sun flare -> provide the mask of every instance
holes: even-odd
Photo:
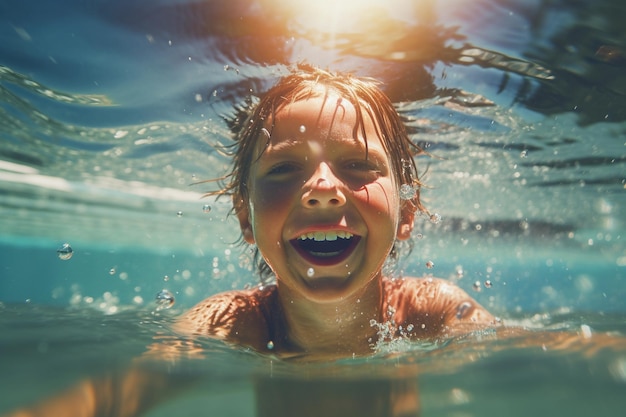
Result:
[[[359,25],[365,20],[370,20],[376,16],[386,17],[391,15],[395,18],[406,16],[408,10],[412,9],[415,2],[403,0],[287,0],[273,0],[276,4],[281,13],[288,13],[298,25],[299,29],[307,32],[314,31],[321,33],[357,33],[363,28]]]

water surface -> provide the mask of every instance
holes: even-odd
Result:
[[[453,280],[505,320],[543,330],[563,329],[576,333],[587,325],[594,333],[624,333],[626,286],[625,206],[626,118],[626,8],[618,1],[417,1],[365,2],[355,9],[336,2],[139,0],[133,2],[64,0],[52,3],[0,1],[0,361],[2,365],[0,412],[45,397],[83,378],[123,368],[147,349],[172,316],[215,292],[257,284],[246,251],[237,245],[238,231],[227,201],[201,198],[211,185],[194,183],[226,174],[230,161],[215,150],[215,144],[230,142],[229,122],[252,96],[258,96],[298,61],[379,78],[409,127],[412,138],[432,154],[416,160],[428,187],[422,192],[428,209],[442,216],[440,224],[418,219],[415,251],[401,265],[404,275],[434,275]],[[475,337],[428,350],[400,345],[372,357],[336,364],[352,371],[417,363],[422,415],[618,415],[624,405],[625,349],[594,352],[567,349],[556,352],[535,346],[521,347]],[[200,385],[151,411],[148,415],[196,415],[207,408],[226,416],[254,414],[253,378],[268,376],[275,365],[297,374],[302,368],[209,341],[199,341],[205,359],[180,362],[173,374],[190,378],[199,375]],[[165,288],[176,297],[166,317],[153,315],[156,294]],[[57,251],[66,242],[74,249],[70,260],[60,260]]]

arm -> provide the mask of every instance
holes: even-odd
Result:
[[[44,417],[53,416],[76,417],[127,417],[136,416],[177,393],[181,388],[189,386],[193,381],[187,378],[182,378],[162,372],[150,371],[139,368],[133,368],[121,373],[114,373],[98,378],[86,379],[57,395],[41,402],[31,407],[19,409],[10,413],[5,417]]]
[[[170,365],[184,359],[200,359],[204,357],[203,348],[188,340],[172,335],[161,334],[154,337],[154,343],[150,344],[144,354],[135,360],[133,365],[126,369],[85,379],[66,390],[37,404],[13,411],[5,417],[42,417],[53,416],[76,417],[125,417],[135,416],[168,399],[181,390],[196,382],[198,378],[170,372]],[[262,332],[259,325],[259,319],[255,320],[253,304],[249,302],[248,294],[241,292],[230,292],[209,297],[180,318],[174,328],[181,334],[208,336],[243,344],[253,344]]]
[[[474,330],[497,326],[498,322],[495,317],[471,297],[462,289],[446,280],[433,278],[407,278],[400,280],[388,281],[386,290],[388,303],[395,311],[395,320],[397,325],[408,331],[409,337],[424,338],[443,336],[453,336],[460,333],[466,333]]]

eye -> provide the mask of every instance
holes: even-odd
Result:
[[[297,164],[290,162],[282,162],[274,165],[268,170],[266,175],[282,175],[295,172],[301,168]]]
[[[381,171],[377,165],[373,162],[369,160],[353,160],[347,162],[344,166],[346,169],[354,171],[380,173]]]

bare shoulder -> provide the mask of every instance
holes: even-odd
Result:
[[[478,328],[495,326],[497,322],[494,316],[462,289],[448,280],[436,278],[407,278],[392,280],[385,280],[385,290],[387,301],[394,310],[397,324],[412,325],[412,328],[421,329],[424,336],[429,336],[458,331],[465,331]]]
[[[267,288],[263,290],[256,289],[252,290],[230,291],[213,295],[202,301],[181,316],[173,327],[177,332],[190,335],[197,335],[213,337],[257,348],[258,344],[267,339],[268,327],[267,306],[275,290]]]

